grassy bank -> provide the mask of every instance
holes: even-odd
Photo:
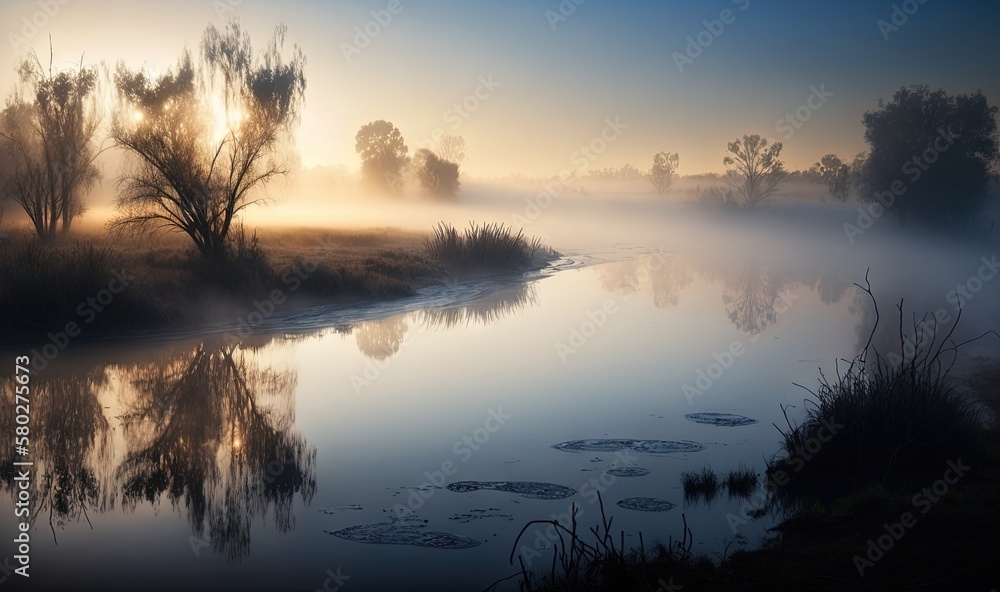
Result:
[[[210,262],[196,253],[185,236],[173,235],[142,239],[114,239],[104,235],[83,236],[45,247],[26,236],[10,236],[0,247],[0,307],[9,312],[0,318],[0,340],[7,342],[49,339],[48,334],[73,333],[73,328],[89,337],[154,330],[195,328],[208,324],[233,322],[255,311],[274,311],[313,304],[407,297],[426,286],[441,284],[459,274],[479,270],[522,270],[533,262],[508,262],[511,243],[506,237],[521,238],[510,229],[494,229],[489,244],[477,239],[467,244],[489,258],[489,266],[446,260],[431,248],[431,235],[386,228],[359,230],[268,230],[257,233],[237,229],[233,234],[225,259]]]

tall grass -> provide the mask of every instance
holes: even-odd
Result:
[[[680,541],[669,539],[667,545],[654,541],[650,548],[646,547],[643,535],[639,532],[639,548],[626,548],[624,531],[613,532],[613,520],[605,512],[602,495],[598,492],[601,523],[589,529],[590,536],[578,530],[577,515],[582,512],[574,503],[571,509],[571,523],[566,525],[557,520],[532,520],[524,526],[514,541],[508,562],[513,566],[516,555],[521,571],[498,581],[486,588],[485,592],[496,591],[501,582],[519,577],[519,588],[525,592],[557,590],[656,590],[660,581],[675,576],[683,577],[693,572],[710,573],[716,569],[709,558],[692,553],[693,535],[683,514],[683,535]],[[553,528],[558,538],[553,547],[553,555],[548,571],[537,575],[529,570],[525,563],[526,556],[517,552],[526,548],[517,546],[532,525],[547,525],[546,532]],[[538,548],[530,547],[533,554],[538,555]]]
[[[130,314],[140,314],[134,307],[135,300],[128,289],[114,296],[114,303],[105,307],[87,303],[109,287],[109,282],[126,267],[110,246],[99,246],[91,242],[83,242],[68,246],[55,247],[43,245],[36,240],[26,240],[0,248],[0,309],[6,312],[0,316],[0,332],[11,338],[28,334],[44,334],[63,330],[67,322],[74,321],[81,325],[90,317],[79,312],[82,306],[88,311],[100,310],[100,314],[92,319],[99,325],[114,324]]]
[[[758,476],[752,469],[740,463],[736,469],[729,471],[726,477],[725,482],[728,493],[730,497],[745,498],[750,497],[758,485]]]
[[[449,224],[441,222],[434,229],[431,235],[425,242],[426,253],[431,257],[447,264],[457,271],[525,270],[537,263],[536,257],[544,252],[544,245],[539,238],[526,238],[521,229],[515,234],[512,228],[498,223],[478,225],[474,222],[462,233]]]
[[[711,502],[715,497],[719,489],[720,484],[717,476],[712,470],[710,466],[706,464],[699,472],[683,472],[681,476],[681,482],[685,497],[685,501],[690,502],[694,502],[702,498],[707,502]]]
[[[234,227],[227,238],[226,246],[221,257],[215,259],[207,258],[194,251],[188,251],[189,267],[194,271],[196,282],[232,294],[247,295],[256,295],[272,289],[277,283],[277,275],[270,262],[266,252],[261,245],[255,230],[249,234],[241,223]]]
[[[818,390],[810,392],[815,400],[802,424],[795,426],[786,418],[788,429],[782,431],[781,458],[768,466],[768,475],[786,477],[791,481],[778,492],[789,501],[799,498],[828,497],[867,486],[912,488],[926,485],[942,477],[950,460],[974,466],[985,456],[985,425],[977,405],[957,389],[949,374],[959,345],[952,340],[954,325],[940,341],[934,333],[929,344],[895,365],[873,349],[870,338],[862,353],[831,381],[822,375]],[[863,289],[875,303],[876,327],[879,321],[878,308],[869,286]],[[901,302],[899,308],[901,342],[903,310]]]

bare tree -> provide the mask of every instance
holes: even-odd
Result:
[[[73,220],[84,212],[83,196],[101,177],[94,162],[103,150],[95,140],[102,120],[97,67],[84,67],[82,61],[75,70],[53,71],[51,53],[48,68],[44,67],[36,54],[32,53],[18,68],[19,85],[0,114],[0,148],[6,153],[5,164],[0,171],[0,194],[11,199],[24,209],[38,237],[45,242],[69,231]]]
[[[670,187],[676,175],[676,170],[679,164],[679,155],[676,153],[669,153],[662,151],[653,156],[653,165],[649,173],[649,178],[660,196],[662,196]]]
[[[282,149],[299,119],[306,83],[304,75],[305,56],[296,44],[289,59],[283,57],[286,26],[279,25],[264,51],[255,54],[249,36],[234,20],[222,31],[209,24],[201,41],[201,64],[195,65],[186,50],[174,68],[153,81],[144,70],[131,70],[120,62],[114,78],[119,100],[111,136],[133,159],[119,180],[118,215],[110,224],[113,229],[131,232],[159,229],[185,232],[205,258],[217,260],[226,254],[227,238],[236,218],[247,207],[267,201],[261,193],[273,179],[288,174],[287,156]],[[212,93],[221,85],[223,113],[212,113]]]
[[[775,193],[778,187],[787,175],[783,163],[779,158],[783,143],[777,142],[772,143],[756,134],[743,136],[742,140],[738,139],[727,146],[731,155],[724,158],[723,163],[728,167],[729,195],[746,206],[755,206]]]
[[[465,159],[466,144],[463,136],[445,135],[440,139],[436,153],[441,159],[460,164]]]

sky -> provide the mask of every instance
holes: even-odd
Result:
[[[631,165],[647,170],[656,151],[679,152],[681,175],[722,171],[727,143],[752,132],[783,143],[787,168],[807,168],[824,154],[835,153],[848,160],[864,149],[862,115],[904,85],[927,84],[960,94],[981,89],[992,104],[1000,104],[1000,80],[995,65],[1000,59],[1000,3],[932,0],[828,2],[742,0],[637,2],[584,0],[503,1],[387,0],[336,2],[313,0],[176,0],[168,2],[93,0],[5,0],[0,3],[0,30],[6,38],[0,49],[0,91],[8,93],[16,81],[15,67],[30,46],[45,54],[51,34],[56,65],[121,61],[159,73],[175,63],[184,47],[196,52],[204,28],[236,17],[261,47],[279,22],[288,26],[287,41],[300,45],[306,56],[306,102],[295,141],[304,166],[360,166],[353,139],[361,124],[386,118],[398,126],[412,151],[439,132],[464,136],[468,147],[463,169],[466,175],[489,177],[518,173],[530,176],[553,175],[586,161],[588,169]]]

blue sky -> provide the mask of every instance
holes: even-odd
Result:
[[[630,164],[647,169],[654,152],[666,150],[680,153],[682,174],[721,170],[726,143],[745,133],[758,133],[784,142],[787,165],[804,168],[829,151],[849,158],[864,149],[861,115],[903,85],[921,83],[958,93],[982,89],[993,104],[1000,104],[1000,36],[1000,2],[811,2],[748,0],[630,2],[486,1],[400,0],[394,16],[388,12],[391,0],[351,2],[245,0],[227,11],[227,0],[191,0],[167,3],[75,0],[53,15],[29,43],[43,52],[49,33],[64,64],[85,52],[88,61],[125,59],[160,71],[171,64],[184,46],[195,48],[204,26],[236,16],[262,44],[278,21],[289,25],[288,40],[301,44],[307,56],[307,103],[297,141],[305,164],[358,166],[352,138],[360,125],[380,117],[395,122],[413,148],[437,129],[465,136],[469,147],[465,171],[477,175],[553,174],[569,166],[570,154],[600,134],[606,118],[618,118],[629,127],[593,162],[594,168]],[[806,104],[815,86],[830,94],[789,137],[774,126],[779,119]],[[0,19],[14,34],[41,9],[32,0],[0,3]],[[0,51],[0,88],[10,88],[18,52],[7,42]],[[679,73],[673,53],[685,54],[689,37],[712,41]],[[913,13],[886,38],[877,21],[891,22],[895,6]],[[356,28],[378,32],[347,60],[344,47],[356,45]],[[477,108],[457,119],[453,107],[478,91],[486,99],[469,101]],[[718,20],[725,9],[733,11],[719,33],[706,32],[703,21]],[[489,93],[478,87],[484,76],[499,84]],[[550,25],[561,4],[574,11]]]

